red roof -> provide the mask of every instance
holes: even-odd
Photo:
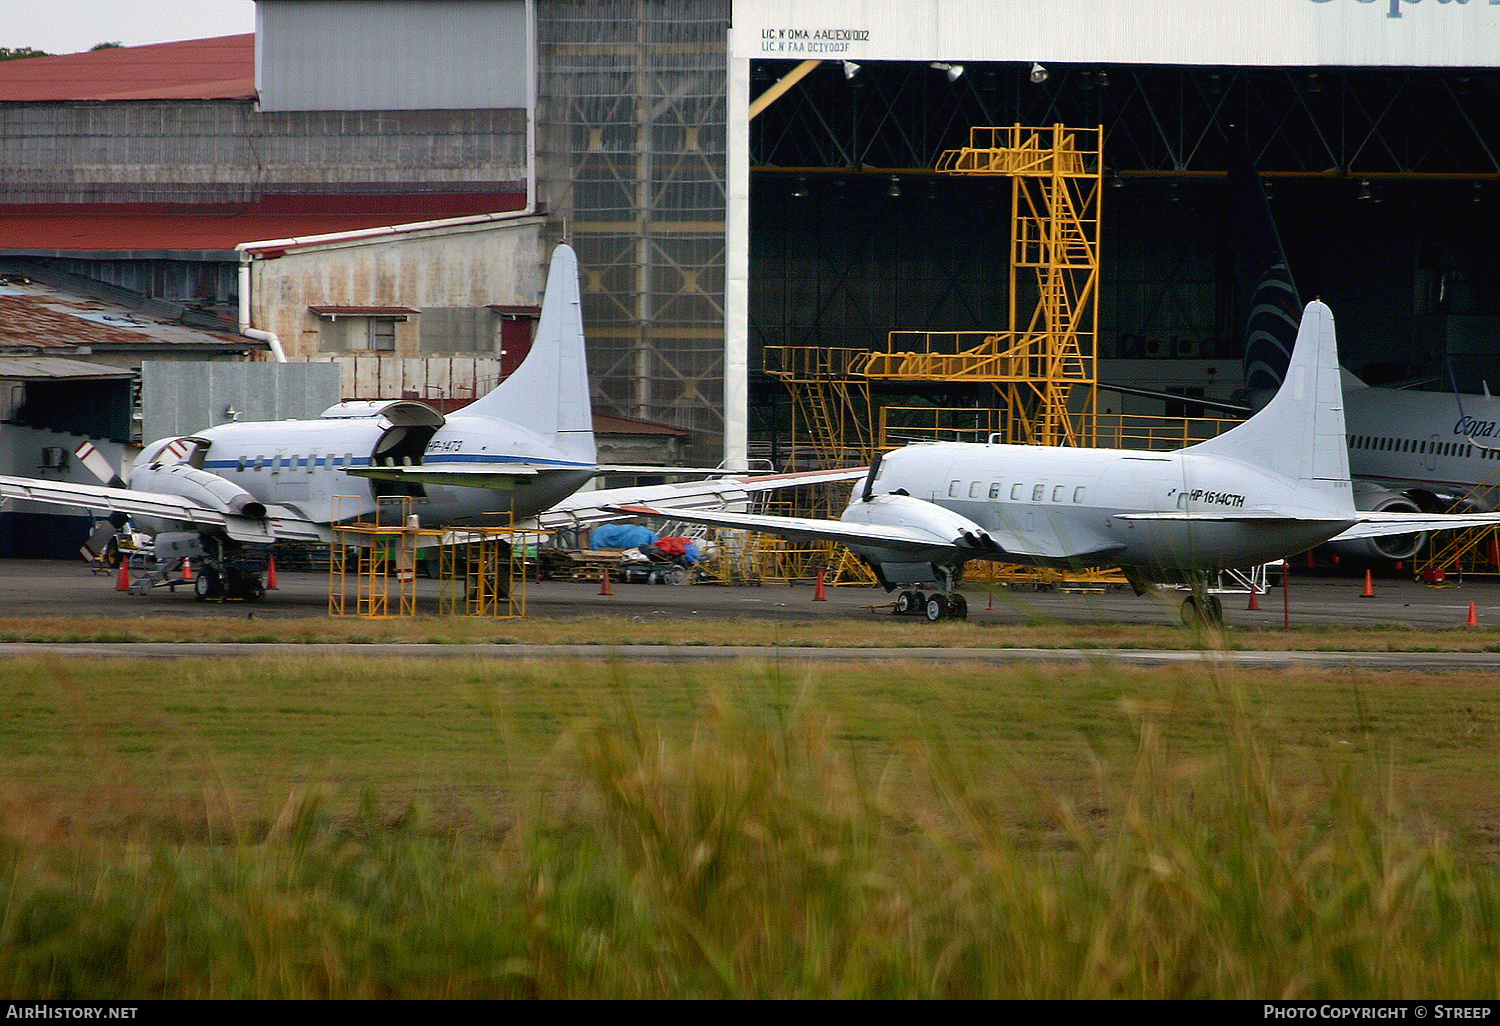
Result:
[[[603,414],[595,412],[592,416],[595,433],[614,434],[686,436],[690,433],[685,429],[646,420]]]
[[[255,98],[255,36],[251,33],[214,38],[88,51],[84,53],[0,61],[0,102],[112,101],[168,99],[189,100],[250,100]]]
[[[356,196],[274,197],[254,204],[182,206],[111,204],[33,206],[0,204],[0,251],[38,253],[90,253],[155,251],[228,252],[241,243],[340,233],[445,218],[519,210],[524,206],[524,193],[487,193],[360,197]]]

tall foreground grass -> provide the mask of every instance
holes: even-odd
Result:
[[[938,713],[896,746],[859,744],[810,690],[795,690],[775,671],[704,704],[685,725],[645,718],[625,678],[602,709],[578,714],[550,778],[536,785],[513,823],[437,824],[369,795],[356,815],[334,809],[315,785],[296,791],[266,824],[206,830],[155,818],[108,835],[83,832],[19,795],[0,810],[0,989],[9,997],[968,997],[1496,997],[1500,899],[1493,872],[1393,806],[1399,783],[1388,766],[1330,754],[1320,786],[1286,784],[1277,748],[1206,669],[1202,690],[1169,703],[1120,705],[1135,734],[1124,764],[1114,745],[1097,748],[1097,797],[1084,808],[1053,795],[1007,755],[949,731]],[[1184,715],[1223,735],[1217,749],[1177,748],[1170,726]]]

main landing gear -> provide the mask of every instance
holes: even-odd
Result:
[[[1195,627],[1222,627],[1224,623],[1223,607],[1219,598],[1208,592],[1208,582],[1207,575],[1193,575],[1190,583],[1191,591],[1183,600],[1180,611],[1184,625]]]
[[[894,615],[924,615],[928,621],[933,622],[948,618],[961,620],[967,618],[968,608],[966,598],[957,592],[947,597],[938,592],[928,596],[917,590],[907,590],[901,592],[897,597],[893,611]]]
[[[210,564],[202,567],[193,581],[195,600],[200,601],[235,599],[245,601],[259,601],[264,597],[265,588],[258,574],[231,567],[224,568],[223,572],[216,566]]]

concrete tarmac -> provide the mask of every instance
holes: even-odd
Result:
[[[189,587],[159,588],[144,596],[117,592],[113,575],[94,573],[82,561],[0,560],[0,617],[66,617],[90,623],[162,618],[247,617],[270,620],[329,616],[330,582],[326,573],[280,571],[277,590],[256,603],[196,601]],[[531,618],[552,619],[597,615],[676,620],[742,618],[801,623],[876,622],[891,617],[892,597],[876,587],[829,587],[826,601],[814,601],[814,588],[809,584],[751,586],[614,584],[606,597],[595,582],[532,582],[527,585],[527,614]],[[1500,579],[1471,576],[1449,587],[1431,588],[1406,576],[1375,578],[1372,598],[1362,598],[1363,576],[1310,576],[1293,570],[1285,600],[1292,626],[1360,626],[1388,624],[1428,630],[1463,626],[1472,600],[1479,626],[1500,626]],[[968,585],[963,586],[973,621],[1001,623],[1052,622],[1063,624],[1110,623],[1178,624],[1180,591],[1138,597],[1127,588],[1080,594]],[[1284,595],[1279,586],[1259,598],[1259,611],[1250,611],[1246,593],[1220,595],[1230,626],[1278,629],[1283,625]],[[439,588],[434,580],[418,582],[418,613],[437,615]],[[352,588],[343,606],[351,614],[357,607]]]

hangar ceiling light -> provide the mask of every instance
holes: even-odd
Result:
[[[1042,65],[1034,62],[1031,67],[1030,74],[1030,81],[1035,84],[1039,84],[1047,80],[1049,73]]]
[[[952,64],[944,62],[933,62],[929,65],[932,69],[946,72],[949,82],[954,82],[962,75],[964,70],[963,65],[959,64]]]

